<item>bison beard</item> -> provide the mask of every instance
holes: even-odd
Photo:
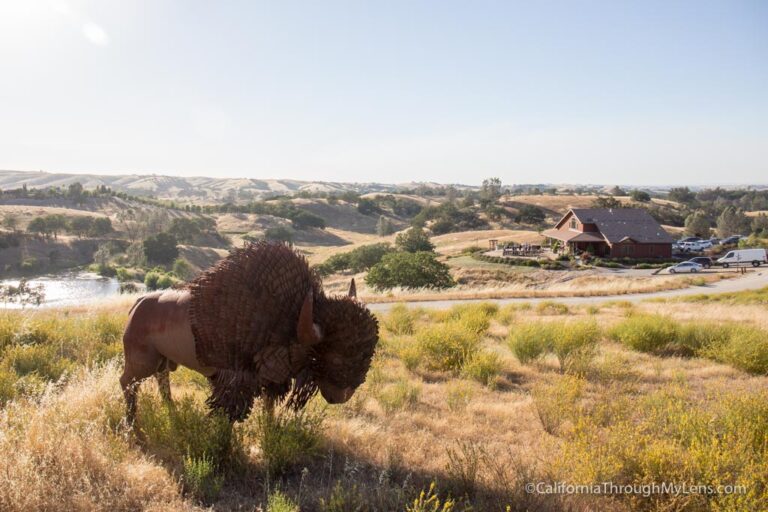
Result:
[[[297,410],[305,405],[319,389],[315,378],[326,373],[316,354],[332,344],[349,363],[346,373],[355,374],[352,380],[363,382],[378,338],[378,329],[374,317],[358,303],[350,299],[328,298],[323,294],[321,281],[302,256],[284,244],[258,242],[234,251],[212,269],[204,273],[189,285],[191,329],[194,335],[196,355],[202,364],[218,369],[210,380],[213,390],[207,403],[213,408],[223,410],[234,420],[242,420],[248,415],[257,396],[273,402],[282,402]],[[319,345],[313,347],[299,344],[297,327],[304,300],[313,302],[316,320],[327,335]]]

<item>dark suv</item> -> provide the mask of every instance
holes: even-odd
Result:
[[[707,257],[695,257],[688,260],[688,261],[700,264],[701,265],[706,269],[710,269],[713,265],[713,261],[711,258]]]
[[[721,240],[721,245],[738,244],[739,241],[741,237],[738,235],[735,235],[731,236]]]

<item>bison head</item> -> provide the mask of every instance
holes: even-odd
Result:
[[[312,377],[325,400],[331,404],[339,404],[347,401],[364,381],[372,359],[378,339],[378,324],[375,318],[355,297],[354,279],[348,296],[328,298],[323,296],[314,299],[310,291],[301,310],[297,332],[300,345],[311,347],[310,364]]]

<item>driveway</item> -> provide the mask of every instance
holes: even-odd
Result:
[[[408,303],[414,306],[435,309],[447,309],[457,304],[480,302],[491,302],[501,305],[516,303],[538,303],[544,301],[553,301],[570,305],[594,304],[615,300],[638,302],[649,299],[662,298],[669,298],[706,293],[724,293],[758,289],[768,286],[768,268],[761,267],[755,270],[749,269],[744,276],[719,281],[702,286],[692,286],[688,288],[647,293],[581,297],[567,297],[488,299],[469,299],[422,301]],[[377,303],[366,305],[372,312],[388,312],[395,303]],[[720,273],[724,270],[711,270],[704,273]]]

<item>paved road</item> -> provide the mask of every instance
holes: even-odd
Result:
[[[536,303],[549,300],[571,305],[589,304],[600,303],[613,300],[618,300],[634,302],[655,298],[668,298],[705,293],[722,293],[758,289],[768,286],[768,268],[761,267],[756,270],[749,269],[747,275],[719,281],[703,286],[693,286],[688,288],[656,292],[615,295],[582,297],[566,297],[487,299],[466,299],[426,301],[412,302],[408,304],[415,307],[423,307],[435,309],[447,309],[459,303],[486,302],[492,302],[501,305],[526,302],[531,303]],[[395,303],[368,304],[370,310],[376,312],[387,312]]]

